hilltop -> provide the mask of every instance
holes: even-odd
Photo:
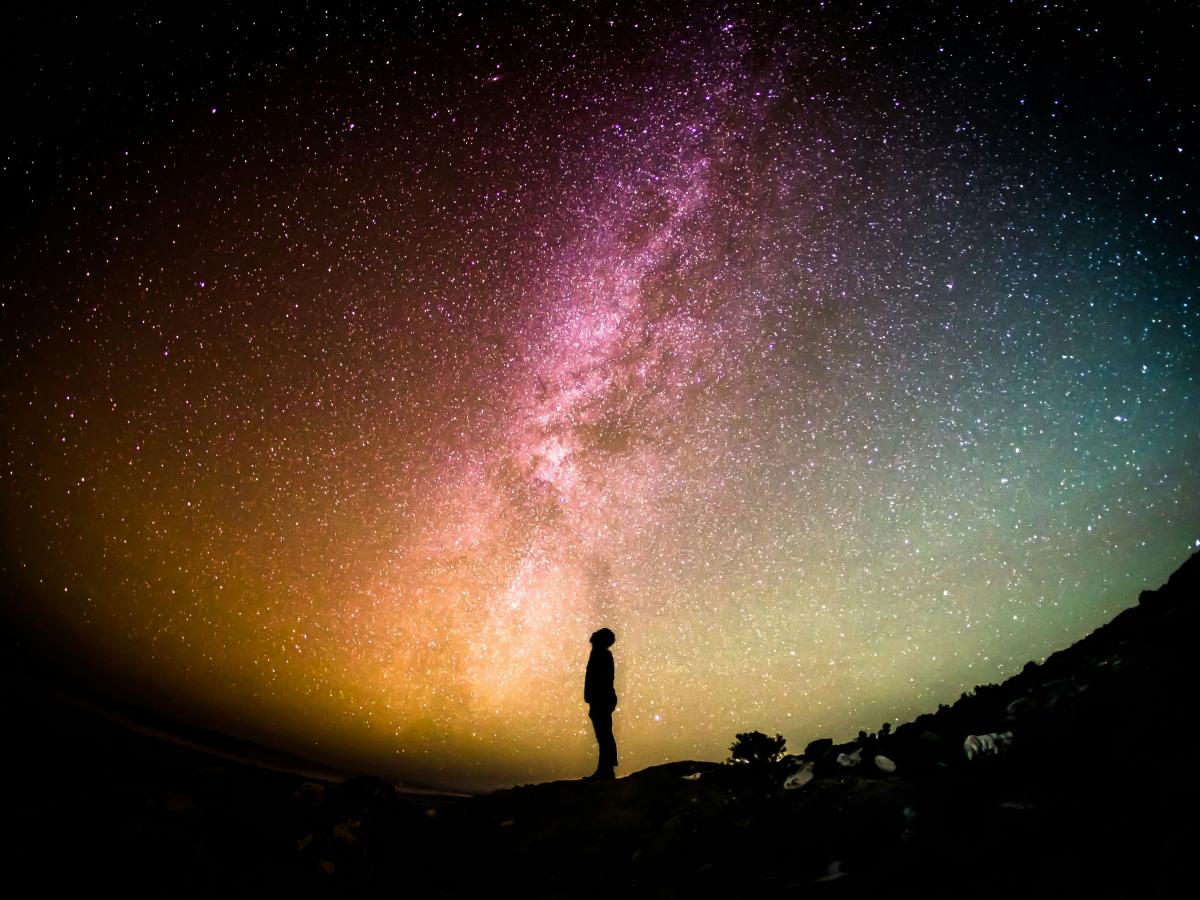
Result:
[[[247,752],[221,755],[76,713],[65,745],[60,712],[9,702],[10,717],[28,720],[10,744],[7,830],[10,878],[32,878],[49,889],[108,885],[136,894],[393,896],[397,893],[462,897],[482,892],[540,897],[631,895],[669,897],[741,893],[983,895],[1173,894],[1185,881],[1197,807],[1189,719],[1195,704],[1193,657],[1200,558],[1197,553],[1168,580],[1092,634],[999,685],[985,685],[914,721],[840,746],[815,735],[802,754],[760,767],[686,761],[657,766],[609,783],[551,782],[469,797],[410,791],[371,776],[342,777],[289,760],[267,766]]]

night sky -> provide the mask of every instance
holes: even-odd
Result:
[[[723,759],[736,731],[783,732],[791,747],[905,720],[1077,640],[1169,575],[1200,543],[1200,192],[1197,179],[1196,6],[1145,4],[1116,18],[1098,3],[878,4],[431,4],[368,12],[129,9],[120,13],[30,12],[7,28],[2,184],[5,202],[0,349],[2,564],[8,619],[87,665],[109,692],[240,736],[397,776],[476,786],[585,775],[596,751],[581,693],[590,632],[604,625],[616,631],[618,773],[678,758]]]

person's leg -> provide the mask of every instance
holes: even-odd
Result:
[[[604,739],[601,746],[601,757],[605,766],[609,768],[614,768],[618,766],[616,745],[612,727],[612,714],[610,710],[605,719],[605,726]]]
[[[598,745],[598,763],[596,775],[611,774],[613,769],[616,765],[616,755],[615,740],[612,733],[612,711],[592,705],[589,710],[589,715],[592,721]]]

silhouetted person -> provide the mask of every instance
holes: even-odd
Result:
[[[587,780],[610,780],[615,778],[614,769],[618,764],[616,745],[612,729],[612,714],[618,704],[614,686],[614,664],[612,655],[608,648],[615,642],[615,635],[609,628],[602,628],[591,635],[592,650],[587,664],[584,693],[584,701],[589,704],[589,716],[592,722],[599,748],[599,759],[597,769]]]

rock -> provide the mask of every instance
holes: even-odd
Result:
[[[934,770],[949,760],[955,759],[961,751],[961,743],[957,737],[950,737],[916,724],[903,725],[889,743],[888,755],[904,768],[907,774],[926,773]]]
[[[806,759],[813,760],[817,759],[829,752],[833,748],[834,744],[832,739],[825,738],[812,741],[806,746],[803,754]]]
[[[839,753],[836,759],[837,764],[844,768],[854,768],[860,765],[862,761],[861,750],[856,748],[852,753]]]
[[[1004,801],[999,804],[1001,809],[1020,812],[1024,812],[1032,810],[1035,808],[1034,804],[1021,801]]]
[[[964,741],[963,749],[967,759],[972,760],[978,757],[993,757],[999,755],[1011,746],[1013,739],[1013,732],[1008,732],[977,735],[969,735]]]
[[[841,868],[841,860],[833,860],[827,867],[826,873],[814,880],[817,883],[824,883],[839,880],[847,875]]]
[[[782,787],[786,790],[792,790],[800,788],[812,781],[814,777],[814,765],[810,762],[802,765],[798,770],[794,772],[786,778]]]
[[[1034,701],[1029,697],[1019,697],[1011,702],[1007,705],[1005,714],[1007,720],[1014,720],[1027,714],[1033,711],[1035,707]]]

